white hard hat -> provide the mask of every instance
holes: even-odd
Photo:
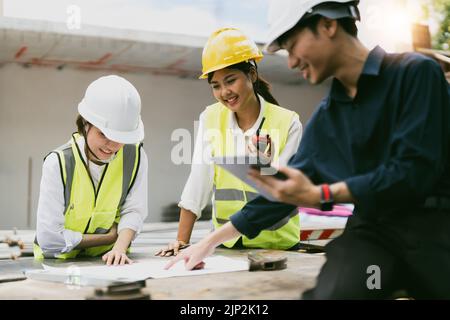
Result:
[[[138,92],[134,86],[124,78],[114,75],[102,77],[92,82],[87,89],[84,98],[78,105],[78,112],[84,119],[99,129],[108,139],[118,143],[129,144],[133,144],[141,142],[144,137],[144,126],[140,116],[141,106],[141,100]]]
[[[312,15],[319,14],[332,19],[337,19],[345,17],[352,17],[359,21],[359,12],[356,6],[359,2],[359,0],[278,0],[272,0],[269,9],[269,14],[268,18],[269,22],[269,32],[266,45],[264,50],[269,53],[273,53],[278,50],[281,49],[278,40],[281,36],[294,27],[299,21]],[[312,9],[322,4],[329,4],[329,6],[321,6],[320,10]],[[342,6],[342,4],[349,4],[349,6]]]

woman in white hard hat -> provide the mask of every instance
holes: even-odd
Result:
[[[139,94],[133,85],[122,77],[112,75],[99,78],[90,84],[83,99],[78,106],[79,115],[76,121],[78,130],[66,144],[49,153],[44,160],[37,215],[37,233],[34,249],[35,258],[74,258],[81,255],[88,256],[101,256],[108,265],[131,263],[126,253],[132,241],[140,230],[147,215],[147,158],[141,143],[144,137],[144,127],[140,116],[141,102]]]
[[[179,205],[181,209],[179,227],[177,239],[156,254],[164,256],[176,255],[180,248],[188,244],[195,221],[200,217],[212,194],[214,227],[218,228],[229,221],[229,217],[258,195],[256,190],[213,163],[203,160],[212,156],[232,156],[245,154],[245,150],[257,150],[260,144],[265,144],[273,160],[285,165],[291,156],[295,153],[300,143],[302,128],[298,115],[294,112],[280,107],[269,90],[269,84],[258,75],[256,62],[264,58],[256,44],[239,30],[232,28],[224,28],[216,31],[211,35],[203,51],[202,58],[203,73],[199,78],[207,79],[217,103],[209,106],[200,116],[200,123],[194,152],[191,172],[181,197]],[[236,238],[224,243],[225,248],[263,248],[286,249],[294,248],[298,245],[300,231],[298,210],[294,210],[290,216],[262,232],[258,237],[251,239],[244,237]],[[209,133],[220,133],[211,139],[205,138]],[[260,134],[267,139],[257,139],[255,133],[259,138]],[[235,149],[239,146],[243,146],[244,150]]]

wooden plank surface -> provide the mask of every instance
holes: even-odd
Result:
[[[260,271],[252,272],[246,271],[187,277],[181,277],[161,279],[148,279],[144,291],[151,294],[152,299],[184,299],[191,300],[214,299],[298,299],[301,292],[314,285],[315,278],[325,259],[322,254],[309,254],[294,252],[287,252],[288,260],[287,269],[278,271]],[[27,279],[27,280],[0,284],[0,299],[84,299],[93,293],[93,287],[79,287],[67,284]],[[142,247],[130,256],[138,262],[150,259],[170,259],[166,258],[153,257],[153,253],[158,247]],[[45,262],[60,267],[95,265],[102,264],[99,259],[74,262],[70,261],[57,263],[51,260]],[[247,250],[217,249],[215,253],[241,259],[247,259]],[[35,263],[34,267],[38,267]]]

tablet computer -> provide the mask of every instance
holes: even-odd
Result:
[[[213,160],[216,165],[218,165],[232,174],[236,177],[255,189],[263,196],[268,199],[272,201],[278,201],[274,198],[264,190],[258,187],[253,180],[248,177],[248,173],[251,167],[260,171],[261,175],[271,175],[278,179],[282,180],[286,180],[287,178],[284,174],[280,172],[274,167],[260,159],[255,156],[233,156],[231,157],[213,157]]]

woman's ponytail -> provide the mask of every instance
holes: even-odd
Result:
[[[267,81],[257,74],[257,78],[253,85],[253,86],[255,93],[261,95],[264,99],[266,101],[273,104],[278,105],[278,101],[274,98],[270,90],[271,86]]]

